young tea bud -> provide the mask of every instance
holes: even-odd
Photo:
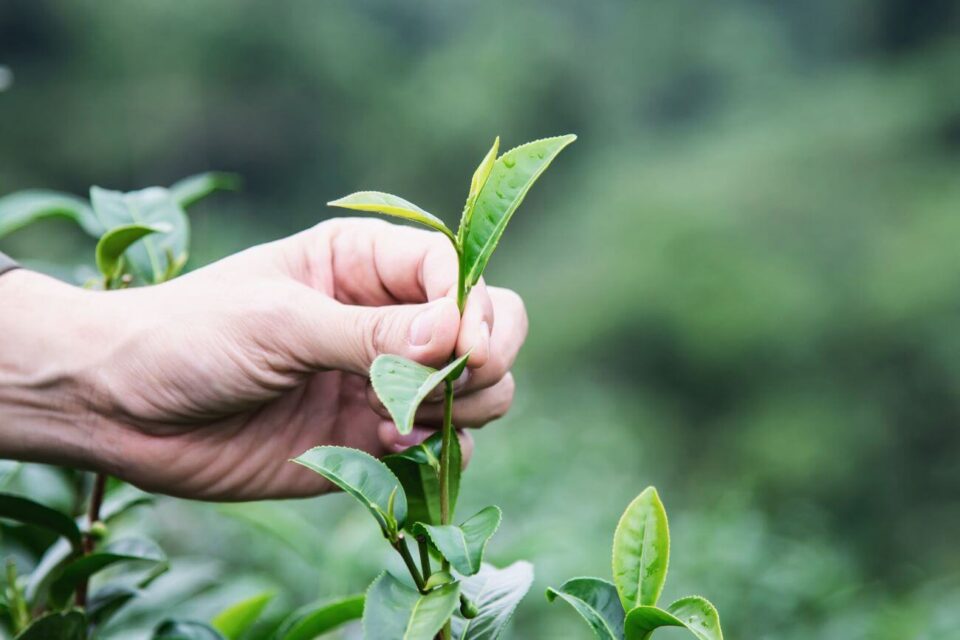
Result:
[[[98,520],[91,524],[89,534],[92,539],[98,541],[102,540],[108,535],[108,529],[105,523]]]
[[[466,619],[473,619],[478,615],[479,611],[476,605],[470,600],[461,594],[460,599],[460,611],[462,616]]]

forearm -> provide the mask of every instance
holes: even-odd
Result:
[[[91,314],[90,293],[26,270],[17,270],[0,275],[0,458],[61,464],[84,468],[98,466],[101,462],[94,432],[93,412],[89,410],[92,388],[87,382],[97,362],[97,352],[103,343],[104,329],[97,326]],[[103,325],[109,324],[110,319],[103,319]]]

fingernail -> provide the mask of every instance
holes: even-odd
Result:
[[[437,317],[438,305],[434,304],[417,316],[412,323],[409,330],[408,341],[412,346],[423,346],[428,344],[432,339],[435,327]]]

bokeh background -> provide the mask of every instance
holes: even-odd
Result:
[[[791,3],[754,0],[499,0],[203,2],[1,0],[0,5],[0,193],[39,186],[84,194],[91,183],[123,190],[170,182],[207,169],[235,171],[245,179],[241,193],[215,196],[195,209],[193,267],[334,216],[323,203],[355,189],[376,188],[403,195],[455,222],[474,166],[498,133],[507,147],[538,137],[574,131],[580,136],[530,194],[489,270],[489,281],[518,289],[528,302],[532,332],[516,371],[521,386],[510,417],[480,433],[461,508],[502,504],[506,522],[490,547],[496,564],[529,557],[537,567],[537,583],[515,617],[512,638],[589,638],[571,610],[544,602],[543,588],[575,575],[609,576],[611,534],[624,505],[646,485],[657,485],[671,515],[674,546],[666,597],[699,592],[717,603],[729,639],[960,639],[960,5],[949,0],[811,0]],[[306,501],[227,506],[163,500],[125,524],[155,534],[174,555],[174,571],[156,584],[147,603],[118,620],[113,638],[134,638],[167,611],[203,618],[232,598],[272,587],[286,606],[362,589],[389,553],[365,515],[342,496]],[[46,269],[90,261],[92,243],[66,223],[50,222],[3,239],[0,250]],[[72,479],[45,467],[28,467],[9,482],[53,504],[71,503]]]

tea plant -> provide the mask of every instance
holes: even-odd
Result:
[[[531,564],[521,561],[501,570],[482,562],[486,544],[500,526],[501,510],[491,505],[454,525],[461,470],[461,449],[452,421],[455,380],[461,375],[470,354],[463,354],[437,370],[394,355],[381,355],[371,364],[370,376],[373,388],[402,435],[411,432],[418,405],[437,387],[443,386],[444,418],[440,432],[418,445],[380,461],[363,452],[343,447],[321,446],[305,452],[293,461],[315,471],[357,499],[376,521],[385,539],[398,553],[409,574],[409,582],[384,571],[366,592],[362,616],[365,637],[371,640],[430,640],[437,636],[462,640],[493,640],[499,636],[533,579]],[[471,289],[477,284],[509,222],[531,187],[561,150],[576,139],[571,135],[534,141],[499,155],[499,137],[473,174],[458,230],[455,234],[438,217],[397,196],[373,191],[358,192],[329,203],[333,206],[394,216],[419,223],[443,234],[451,243],[458,259],[457,304],[462,314]],[[416,557],[408,542],[416,541]]]
[[[110,525],[132,508],[152,501],[150,495],[98,473],[88,484],[86,513],[75,517],[17,493],[0,492],[0,519],[46,530],[58,536],[29,574],[20,575],[14,559],[7,559],[5,592],[0,599],[0,636],[5,625],[20,640],[82,640],[94,636],[122,608],[136,599],[168,566],[166,556],[156,543],[146,538],[111,538]],[[167,188],[156,187],[125,193],[92,187],[89,202],[69,194],[46,191],[24,191],[0,198],[0,237],[40,220],[55,217],[70,219],[97,240],[94,259],[101,275],[85,285],[106,290],[167,281],[180,273],[188,260],[189,226],[185,208],[219,189],[235,188],[235,178],[226,174],[209,173],[193,176]],[[126,567],[132,571],[88,594],[89,579],[105,570]],[[16,464],[0,477],[0,487],[8,486],[23,467]],[[219,622],[227,628],[242,612],[227,610]],[[170,623],[158,627],[156,638],[170,637],[169,629],[181,623]],[[214,639],[223,637],[211,628],[205,627]],[[16,531],[3,527],[0,534],[12,535]]]
[[[656,490],[649,486],[625,510],[614,533],[613,548],[613,583],[597,578],[584,577],[569,580],[557,589],[547,589],[547,599],[552,602],[558,598],[570,604],[586,622],[599,640],[648,640],[656,629],[663,627],[681,627],[687,629],[699,640],[723,640],[717,608],[701,596],[690,596],[679,599],[664,609],[656,607],[665,581],[669,561],[670,543],[667,516]]]

